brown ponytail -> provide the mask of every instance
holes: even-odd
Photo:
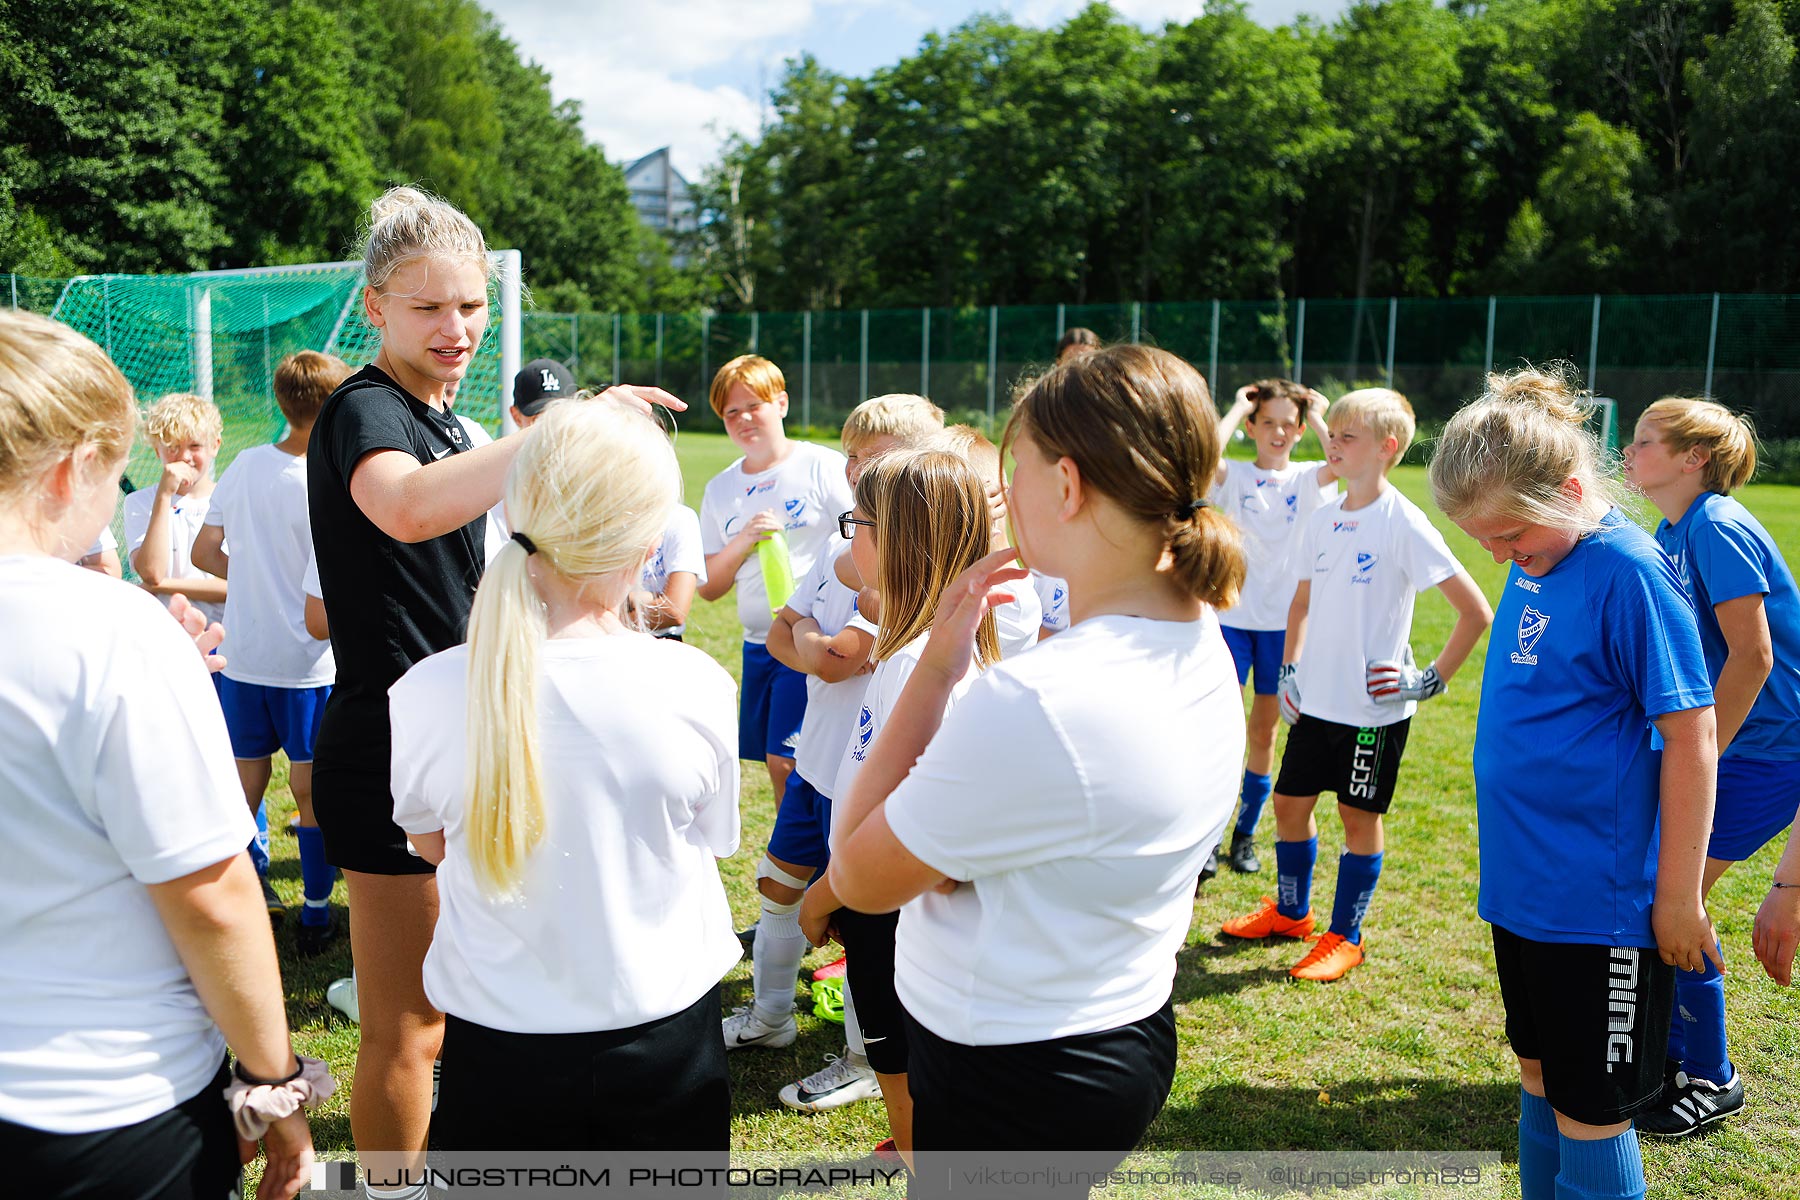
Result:
[[[1166,571],[1183,590],[1215,608],[1231,607],[1240,594],[1246,570],[1239,535],[1234,523],[1204,501],[1220,458],[1218,420],[1205,381],[1191,365],[1167,351],[1136,345],[1112,346],[1056,366],[1037,380],[1018,402],[1004,437],[1006,445],[1020,432],[1027,434],[1051,459],[1072,458],[1086,483],[1107,496],[1130,516],[1161,529],[1167,546]]]

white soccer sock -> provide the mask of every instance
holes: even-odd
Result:
[[[799,903],[779,904],[766,896],[761,898],[762,913],[756,929],[753,964],[754,1011],[765,1024],[774,1025],[784,1023],[795,1008],[795,988],[800,962],[809,945],[798,924]]]
[[[843,995],[847,1049],[849,1058],[852,1064],[861,1067],[868,1066],[866,1047],[854,1006],[852,993],[846,976]]]

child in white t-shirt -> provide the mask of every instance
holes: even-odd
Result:
[[[989,501],[991,515],[990,550],[996,551],[1008,545],[1007,514],[1002,458],[998,447],[979,431],[969,425],[957,425],[946,430],[945,446],[965,457],[981,476]],[[1013,598],[994,607],[994,613],[1002,658],[1008,659],[1038,643],[1047,618],[1036,589],[1022,587],[1015,590]]]
[[[1229,846],[1228,863],[1240,873],[1257,873],[1261,865],[1254,848],[1254,832],[1271,791],[1275,744],[1280,718],[1277,690],[1287,613],[1295,584],[1293,546],[1311,513],[1335,497],[1336,474],[1328,462],[1290,460],[1305,428],[1313,429],[1323,447],[1327,439],[1324,395],[1288,380],[1271,377],[1241,388],[1220,423],[1222,447],[1241,422],[1257,449],[1253,462],[1221,458],[1209,499],[1237,524],[1242,537],[1247,574],[1238,602],[1218,615],[1241,682],[1253,685],[1239,813]],[[1209,862],[1204,878],[1216,872],[1216,863]]]
[[[157,485],[132,491],[122,503],[127,556],[144,589],[164,598],[179,591],[202,611],[209,622],[222,620],[227,582],[193,565],[191,551],[206,514],[215,484],[211,471],[222,442],[223,417],[212,402],[195,394],[173,393],[159,399],[143,413],[143,432],[163,465]]]
[[[307,496],[306,454],[314,420],[322,404],[352,371],[341,359],[312,350],[284,356],[274,372],[273,395],[289,427],[281,441],[243,450],[221,477],[192,550],[195,565],[234,582],[225,601],[225,626],[236,635],[218,685],[241,784],[252,812],[262,812],[274,750],[281,749],[290,761],[289,784],[299,814],[296,826],[304,897],[296,943],[302,956],[318,956],[335,936],[328,903],[336,873],[328,863],[312,807],[312,751],[335,674],[331,645],[306,630],[303,576],[313,555]]]
[[[1117,346],[1062,364],[1034,384],[1015,408],[1008,435],[1015,464],[1008,503],[1019,544],[982,557],[933,598],[932,630],[898,699],[874,723],[873,739],[841,802],[837,844],[825,883],[842,903],[866,913],[900,909],[894,984],[908,1020],[908,1078],[920,1182],[935,1176],[934,1152],[1008,1147],[1098,1152],[1077,1166],[1104,1175],[1137,1143],[1167,1097],[1177,1060],[1172,981],[1192,915],[1193,878],[1230,817],[1243,747],[1243,707],[1211,606],[1231,603],[1243,578],[1234,530],[1203,498],[1217,464],[1217,420],[1199,373],[1173,356],[1144,346]],[[1072,626],[1046,643],[985,670],[946,713],[969,674],[991,605],[1027,576],[1014,557],[1070,584]],[[897,533],[878,526],[878,551]]]
[[[864,586],[843,536],[834,536],[771,624],[767,648],[776,661],[806,676],[807,706],[797,745],[795,770],[789,775],[757,881],[762,911],[754,929],[754,1003],[724,1019],[726,1049],[788,1045],[795,1039],[794,984],[807,944],[797,919],[807,883],[828,864],[832,806],[840,761],[867,684],[876,626],[858,613],[858,595]],[[869,399],[852,411],[842,429],[847,484],[853,489],[866,466],[884,453],[927,445],[943,433],[943,411],[922,396],[895,394]],[[846,1028],[849,1044],[843,1057],[833,1056],[823,1069],[781,1089],[782,1102],[801,1111],[824,1111],[878,1095],[847,993]]]
[[[550,407],[525,435],[508,477],[506,503],[513,534],[481,579],[465,644],[418,661],[391,689],[393,816],[424,860],[437,864],[439,911],[422,975],[427,996],[446,1015],[442,1078],[430,1141],[447,1149],[725,1150],[730,1126],[730,1082],[717,1030],[721,978],[741,957],[715,858],[734,853],[739,835],[734,689],[729,675],[701,651],[631,630],[618,616],[681,490],[675,453],[656,423],[611,401]]]
[[[963,455],[947,449],[892,453],[875,460],[857,481],[856,506],[846,522],[853,535],[850,548],[863,579],[875,578],[882,609],[874,654],[877,663],[845,746],[835,782],[841,793],[852,787],[918,662],[940,600],[951,579],[989,555],[992,513],[981,478]],[[853,990],[868,1055],[881,1087],[897,1151],[911,1160],[912,1106],[907,1084],[907,1030],[895,989],[894,950],[898,911],[872,915],[843,908],[830,884],[821,878],[808,890],[799,914],[802,928],[814,945],[822,945],[834,930],[845,948],[848,986]],[[974,633],[974,652],[966,676],[999,660],[1000,648],[993,614],[986,613]],[[832,844],[838,846],[856,827],[834,810]],[[967,683],[967,678],[946,699],[946,706]]]
[[[659,637],[678,641],[682,640],[697,587],[707,579],[706,558],[702,550],[698,513],[685,505],[677,505],[673,510],[662,537],[647,563],[639,582],[628,601],[628,614],[643,621],[645,628]]]
[[[793,581],[805,575],[831,535],[837,515],[850,506],[843,455],[822,446],[787,439],[783,426],[789,403],[782,372],[768,359],[746,354],[722,365],[711,383],[709,401],[743,456],[706,484],[699,516],[707,579],[698,589],[704,600],[717,600],[735,589],[743,634],[739,747],[745,759],[765,762],[778,803],[794,764],[794,749],[807,702],[804,676],[772,658],[765,645],[773,616],[788,596],[771,596],[771,585],[790,592]],[[776,578],[765,580],[765,561]],[[781,539],[765,550],[774,534]]]
[[[1336,791],[1345,834],[1330,928],[1290,972],[1294,978],[1328,982],[1340,978],[1365,959],[1361,925],[1383,867],[1383,815],[1391,803],[1416,702],[1441,694],[1493,619],[1488,603],[1424,513],[1391,485],[1386,476],[1413,438],[1414,421],[1410,403],[1391,389],[1366,389],[1347,394],[1329,409],[1328,463],[1346,485],[1343,497],[1309,517],[1296,546],[1302,573],[1290,606],[1279,694],[1282,717],[1292,724],[1275,789],[1279,899],[1266,898],[1258,910],[1225,923],[1222,932],[1238,938],[1305,937],[1313,930],[1310,896],[1318,842],[1313,810],[1322,791]],[[1458,615],[1444,649],[1424,671],[1414,666],[1409,643],[1415,593],[1438,586]]]

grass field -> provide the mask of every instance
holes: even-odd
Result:
[[[1387,866],[1367,923],[1368,962],[1337,985],[1298,985],[1285,974],[1299,952],[1292,946],[1222,946],[1216,928],[1273,889],[1272,817],[1258,834],[1266,867],[1259,876],[1222,875],[1199,896],[1175,986],[1182,1052],[1173,1091],[1145,1143],[1154,1148],[1213,1150],[1499,1150],[1514,1158],[1517,1070],[1506,1045],[1488,931],[1478,918],[1475,807],[1469,767],[1483,650],[1479,649],[1447,695],[1427,705],[1416,719],[1388,831]],[[1729,873],[1714,891],[1711,910],[1725,943],[1732,1055],[1748,1084],[1746,1113],[1703,1135],[1672,1144],[1645,1139],[1646,1174],[1654,1197],[1792,1197],[1800,1187],[1800,991],[1783,991],[1766,978],[1748,950],[1752,919],[1780,850],[1779,842]],[[801,1036],[791,1049],[734,1054],[734,1147],[854,1156],[885,1136],[885,1121],[876,1103],[813,1117],[788,1111],[775,1099],[779,1086],[819,1067],[824,1053],[841,1053],[842,1027],[813,1019],[802,994]],[[357,1029],[324,1003],[325,986],[350,968],[347,947],[315,961],[297,959],[286,930],[279,935],[290,1017],[300,1050],[327,1058],[342,1082],[351,1084]],[[744,764],[742,850],[721,866],[740,928],[757,915],[752,871],[772,825],[772,803],[763,766]],[[1740,496],[1768,527],[1791,563],[1800,558],[1800,488],[1751,487]],[[688,636],[737,673],[738,629],[731,597],[715,605],[697,601]],[[690,501],[736,454],[721,435],[683,434],[679,444]],[[1421,661],[1428,661],[1449,631],[1452,611],[1435,590],[1420,599],[1413,636]],[[324,1157],[348,1157],[347,1087],[314,1120],[314,1139]],[[1438,524],[1491,600],[1499,593],[1505,572],[1445,521]],[[1329,907],[1341,834],[1328,802],[1321,806],[1321,853],[1314,893]],[[274,835],[275,887],[293,904],[301,897],[293,839]],[[1395,482],[1430,513],[1422,468],[1401,468]],[[726,1004],[750,1003],[748,960],[726,978]],[[284,827],[292,808],[279,762],[271,828]],[[1517,1194],[1511,1167],[1497,1190],[1466,1194]]]

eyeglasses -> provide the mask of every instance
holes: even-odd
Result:
[[[852,540],[855,535],[855,527],[860,526],[875,529],[876,523],[872,520],[860,519],[853,517],[853,510],[842,513],[838,518],[839,533],[844,540]]]

